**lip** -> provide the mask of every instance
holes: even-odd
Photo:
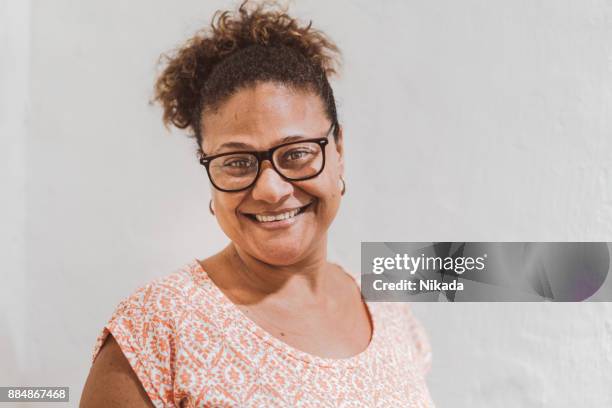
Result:
[[[291,211],[293,210],[300,209],[304,208],[305,209],[313,203],[313,201],[301,206],[273,211],[257,212],[250,213],[244,212],[241,211],[241,214],[248,216],[253,216],[256,214],[263,216],[273,216]]]
[[[274,215],[283,213],[289,211],[293,209],[302,209],[298,214],[291,218],[276,221],[264,222],[260,222],[255,219],[253,214],[245,213],[239,213],[246,219],[260,228],[268,230],[273,230],[285,228],[289,227],[297,222],[302,215],[310,208],[313,202],[312,202],[300,207],[295,207],[291,209],[285,209],[280,211],[259,213],[257,214],[264,215]]]

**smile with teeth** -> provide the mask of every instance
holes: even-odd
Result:
[[[280,221],[292,218],[299,214],[303,212],[308,205],[294,209],[283,213],[272,215],[249,214],[251,217],[259,222],[263,223],[267,222]]]
[[[299,209],[295,209],[284,213],[273,216],[265,216],[257,214],[255,214],[255,218],[260,222],[267,222],[283,220],[285,219],[292,218],[299,212]]]

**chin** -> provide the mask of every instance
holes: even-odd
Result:
[[[260,260],[268,264],[282,266],[291,265],[299,262],[306,252],[303,243],[296,245],[278,244],[280,245],[271,245],[272,243],[261,245],[256,245],[253,252],[253,255]]]

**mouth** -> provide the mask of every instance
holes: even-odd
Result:
[[[298,216],[306,211],[314,202],[311,202],[301,207],[285,211],[281,213],[273,214],[257,214],[241,213],[246,217],[256,222],[264,224],[267,223],[271,223],[289,220]]]

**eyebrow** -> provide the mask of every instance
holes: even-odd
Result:
[[[247,143],[239,142],[227,142],[220,145],[211,155],[217,154],[224,149],[241,149],[256,150],[253,146]],[[298,140],[307,139],[305,136],[297,135],[293,135],[291,136],[287,136],[281,139],[277,144],[278,145]]]

